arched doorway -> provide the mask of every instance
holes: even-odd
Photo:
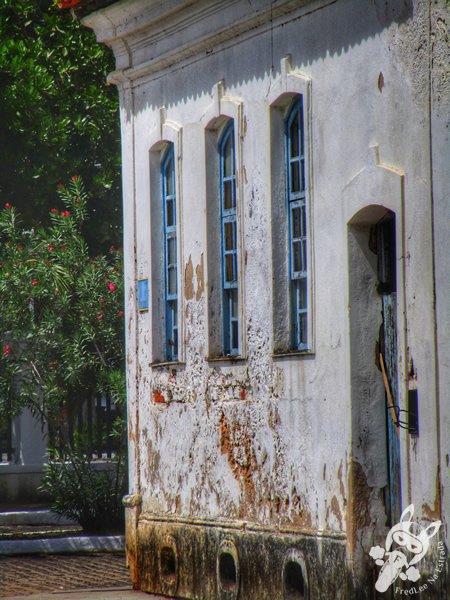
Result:
[[[352,462],[350,483],[349,532],[355,549],[357,539],[365,546],[373,537],[375,527],[384,527],[396,521],[400,515],[401,501],[400,445],[397,425],[398,407],[397,274],[397,227],[395,213],[381,205],[370,205],[355,213],[348,225],[350,348],[352,437]]]
[[[377,290],[380,297],[382,321],[378,340],[377,365],[382,374],[385,389],[386,415],[386,433],[387,451],[388,483],[385,490],[385,503],[389,527],[399,520],[401,512],[401,493],[399,427],[400,413],[398,396],[397,305],[396,232],[395,214],[388,210],[373,228],[371,238],[374,243],[371,249],[377,255]]]

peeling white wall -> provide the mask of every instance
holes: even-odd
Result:
[[[408,387],[418,386],[420,436],[400,432],[403,504],[416,503],[416,517],[426,519],[449,518],[448,471],[450,410],[448,357],[450,277],[448,259],[448,160],[445,156],[448,89],[441,82],[445,61],[434,65],[433,82],[440,95],[430,102],[430,51],[442,52],[445,10],[422,0],[412,2],[355,0],[292,2],[186,2],[179,0],[166,15],[158,2],[122,1],[92,15],[84,21],[116,52],[118,71],[111,77],[121,89],[123,145],[127,319],[127,347],[131,491],[143,493],[143,511],[193,518],[249,520],[270,526],[346,532],[352,440],[351,362],[349,304],[348,222],[358,210],[369,204],[398,207],[399,318],[398,323],[400,407],[406,408]],[[314,281],[314,353],[305,356],[273,357],[273,316],[271,203],[285,200],[271,191],[270,112],[268,99],[282,76],[282,59],[290,54],[292,74],[301,74],[311,81],[311,176],[312,258]],[[238,362],[208,360],[207,198],[205,128],[217,102],[213,86],[223,79],[225,95],[242,103],[244,122],[241,215],[246,356]],[[179,301],[184,341],[181,364],[152,366],[151,313],[137,313],[135,285],[138,277],[152,278],[150,203],[161,201],[150,194],[149,151],[163,136],[164,124],[171,121],[181,130],[178,200],[181,207]],[[371,186],[383,169],[391,174],[392,185]],[[347,197],[362,172],[357,196]],[[366,355],[375,358],[375,338]],[[430,113],[435,147],[430,145]],[[373,146],[379,149],[379,164],[374,157]]]

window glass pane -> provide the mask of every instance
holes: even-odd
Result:
[[[299,162],[296,161],[291,163],[291,182],[290,180],[291,187],[290,192],[293,193],[300,191],[300,179],[299,166]]]
[[[232,331],[231,333],[232,337],[231,344],[231,349],[233,350],[237,350],[239,345],[238,342],[238,322],[237,320],[233,320],[231,326]]]
[[[231,283],[237,280],[236,273],[237,269],[236,268],[236,255],[237,254],[234,253],[225,255],[225,280],[227,283]]]
[[[301,243],[302,247],[302,254],[301,271],[306,272],[307,270],[307,243],[306,239],[303,239]]]
[[[298,282],[298,309],[306,309],[307,307],[307,282],[306,278],[301,278]]]
[[[306,345],[307,343],[307,314],[306,312],[299,314],[299,345]]]
[[[176,328],[178,323],[177,316],[177,302],[176,300],[171,302],[172,306],[172,321],[173,327],[175,327]]]
[[[231,307],[232,311],[232,317],[237,319],[238,315],[238,293],[237,289],[233,289],[231,295],[232,303]]]
[[[293,269],[294,273],[296,273],[300,272],[302,268],[301,259],[301,243],[302,242],[298,241],[297,242],[293,242],[292,246],[293,256]]]
[[[292,209],[291,213],[292,217],[292,232],[293,238],[299,238],[301,235],[301,210],[299,206],[297,206]]]
[[[289,129],[290,143],[290,154],[291,158],[299,156],[299,127],[298,112],[296,111],[295,115],[292,121]]]
[[[306,224],[307,223],[306,218],[306,205],[303,203],[301,207],[301,236],[305,237],[307,235],[307,231]]]
[[[224,210],[229,210],[235,208],[234,189],[234,180],[228,180],[223,182],[223,195],[224,193],[223,202]]]
[[[234,175],[233,154],[232,150],[233,136],[233,132],[231,132],[227,139],[223,148],[223,157],[224,172],[223,174],[225,178],[229,176]]]
[[[177,289],[176,274],[176,268],[174,267],[169,267],[168,270],[168,294],[173,295],[171,294],[176,294]]]
[[[224,227],[224,238],[225,250],[227,251],[236,249],[236,222],[235,221],[231,222],[225,222]]]
[[[174,237],[169,237],[167,241],[167,264],[170,265],[176,265],[177,261],[176,250],[176,238]]]
[[[172,353],[173,351],[173,356],[176,357],[178,353],[178,329],[176,328],[174,328],[173,333],[173,348]]]
[[[166,185],[166,194],[169,195],[173,195],[174,193],[174,176],[173,161],[172,156],[168,161],[166,165],[165,173]]]
[[[167,227],[171,227],[175,225],[175,204],[174,200],[170,199],[169,198],[166,202],[166,225]]]

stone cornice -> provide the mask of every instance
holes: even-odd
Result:
[[[167,0],[162,3],[155,0],[123,0],[89,15],[83,19],[83,24],[94,29],[98,40],[110,46],[115,53],[117,70],[110,75],[110,81],[119,84],[129,80],[137,80],[161,71],[166,68],[190,58],[212,52],[218,45],[226,43],[236,37],[265,25],[269,26],[285,15],[295,10],[302,14],[339,0],[254,0],[250,3],[239,0]]]

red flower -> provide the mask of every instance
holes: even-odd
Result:
[[[50,366],[53,366],[57,365],[57,361],[51,361],[47,364]]]
[[[61,216],[65,217],[69,217],[70,215],[69,211],[62,211],[61,214]]]
[[[8,356],[11,352],[11,348],[8,343],[4,349],[3,353],[3,357],[4,357]]]
[[[120,317],[124,316],[124,311],[118,311],[117,315]]]
[[[103,318],[103,312],[101,311],[97,311],[95,315],[98,320],[102,320]]]
[[[10,208],[13,206],[8,202],[6,203],[5,204],[5,208]]]
[[[32,280],[31,285],[34,286],[38,285],[38,281],[36,280]]]
[[[18,251],[22,251],[23,250],[23,246],[19,245],[17,245],[16,248]]]
[[[77,181],[79,177],[77,175],[73,175],[71,178],[71,180],[75,182],[76,181]]]
[[[112,282],[109,282],[108,285],[109,290],[111,293],[115,291],[116,287]]]
[[[54,249],[54,246],[51,244],[48,245],[48,250],[51,251],[55,250]]]
[[[58,8],[63,9],[67,9],[75,7],[80,4],[80,0],[60,0],[57,4]]]
[[[49,211],[52,213],[56,213],[59,211],[55,208],[53,208]]]

